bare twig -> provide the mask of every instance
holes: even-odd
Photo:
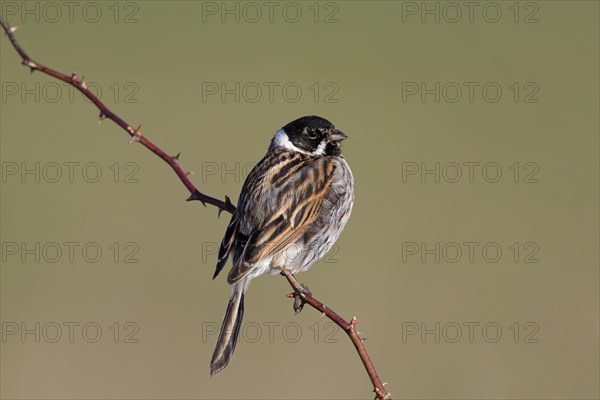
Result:
[[[28,66],[32,72],[39,71],[73,86],[91,101],[100,110],[100,120],[107,118],[111,120],[129,134],[131,138],[130,143],[138,142],[158,156],[172,168],[178,177],[191,194],[187,199],[188,201],[197,200],[205,204],[211,204],[219,209],[219,213],[226,211],[233,214],[236,209],[227,195],[224,201],[217,199],[200,192],[189,179],[188,174],[181,167],[179,163],[179,154],[173,156],[169,155],[141,134],[141,124],[135,129],[112,111],[90,91],[83,77],[81,78],[74,72],[70,76],[57,71],[32,60],[19,44],[14,35],[17,27],[12,27],[0,15],[0,24],[8,37],[11,43],[22,59],[22,64]],[[346,332],[356,349],[373,384],[376,399],[391,400],[391,394],[386,391],[366,351],[363,341],[355,329],[356,321],[356,316],[348,323],[343,318],[306,292],[291,273],[284,269],[283,273],[292,287],[303,303],[308,304],[325,315]]]
[[[384,385],[381,381],[369,356],[364,345],[364,340],[355,329],[357,320],[355,315],[349,323],[332,310],[316,299],[301,286],[295,278],[288,270],[282,269],[282,272],[296,293],[300,297],[303,302],[308,304],[325,315],[345,331],[354,345],[373,384],[376,398],[390,400],[392,395],[384,390]]]
[[[169,164],[179,178],[191,194],[188,200],[199,200],[205,205],[207,203],[215,206],[222,210],[232,213],[236,210],[228,197],[223,201],[201,193],[192,183],[188,177],[189,173],[186,173],[179,165],[179,160],[180,153],[174,156],[170,156],[141,134],[141,124],[135,129],[129,124],[114,113],[98,99],[88,87],[84,79],[79,77],[74,71],[70,76],[57,71],[32,60],[25,51],[21,48],[14,35],[17,27],[10,27],[8,23],[0,16],[0,23],[16,51],[17,51],[22,59],[22,64],[28,66],[32,72],[39,71],[44,73],[73,86],[91,101],[100,111],[100,120],[107,118],[111,120],[128,133],[131,137],[130,143],[138,142]]]

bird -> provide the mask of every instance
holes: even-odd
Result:
[[[342,153],[341,144],[348,136],[324,118],[315,115],[298,118],[279,129],[272,138],[266,154],[254,167],[248,175],[242,187],[237,207],[231,218],[221,243],[213,279],[217,277],[231,255],[232,265],[227,277],[227,282],[232,285],[230,297],[211,361],[210,369],[212,377],[225,368],[233,356],[244,313],[244,296],[251,280],[265,274],[276,275],[284,269],[293,274],[307,270],[328,252],[339,237],[349,218],[354,204],[354,179],[351,170]]]

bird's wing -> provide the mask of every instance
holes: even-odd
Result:
[[[239,215],[237,211],[234,213],[228,226],[225,234],[220,246],[217,265],[213,277],[214,280],[224,267],[228,259],[229,255],[238,235]]]
[[[228,276],[228,282],[233,283],[237,282],[249,273],[257,263],[285,249],[300,238],[318,217],[332,182],[335,165],[331,159],[319,159],[307,162],[299,168],[290,169],[289,174],[273,173],[266,177],[264,184],[276,189],[261,192],[266,196],[277,196],[277,205],[275,211],[267,218],[263,224],[250,235],[241,256],[235,263]]]

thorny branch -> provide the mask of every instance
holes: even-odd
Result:
[[[70,75],[66,75],[32,60],[19,44],[14,35],[17,28],[11,26],[0,15],[0,23],[11,43],[22,59],[22,64],[29,67],[32,72],[39,71],[73,86],[91,101],[100,110],[100,120],[107,118],[111,120],[129,134],[131,138],[130,143],[138,142],[155,154],[168,164],[191,194],[186,200],[190,201],[197,200],[205,204],[210,204],[218,208],[219,212],[226,211],[233,214],[236,209],[227,195],[223,201],[200,192],[188,178],[189,174],[182,169],[179,163],[179,155],[170,156],[144,136],[141,132],[141,124],[135,129],[129,124],[109,109],[88,88],[83,76],[80,78],[75,71]],[[298,297],[302,304],[308,304],[325,315],[345,331],[354,345],[373,384],[376,399],[391,400],[391,394],[386,391],[384,386],[377,374],[363,343],[363,340],[355,329],[356,323],[356,316],[349,323],[314,297],[300,285],[294,276],[286,270],[281,271],[295,291],[294,297]]]

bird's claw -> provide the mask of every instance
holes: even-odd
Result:
[[[295,313],[296,314],[300,313],[302,310],[304,306],[305,302],[303,298],[303,294],[307,294],[312,295],[312,294],[309,288],[304,284],[300,284],[300,285],[302,289],[302,293],[294,292],[289,294],[288,297],[290,298],[294,298],[293,308]]]

